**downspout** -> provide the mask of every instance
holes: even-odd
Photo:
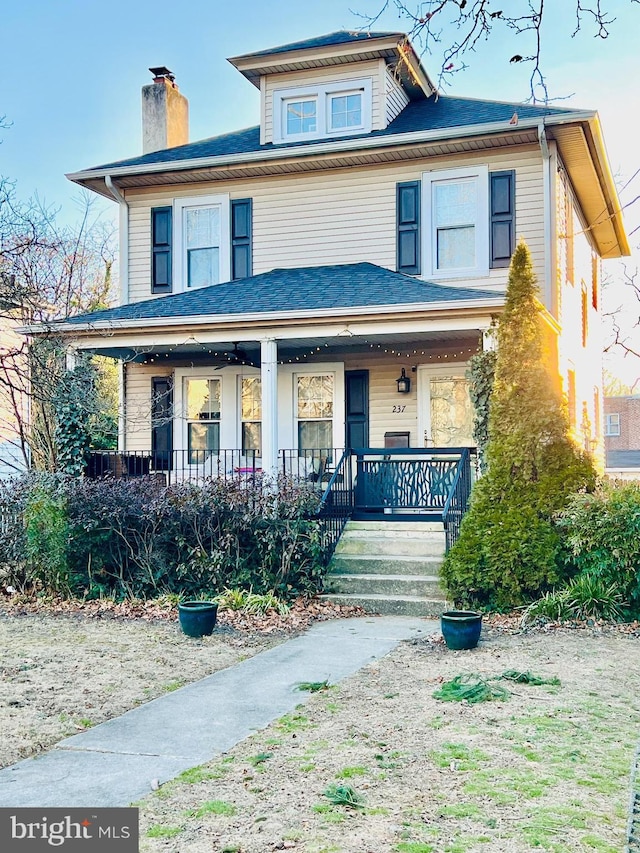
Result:
[[[129,207],[124,195],[114,183],[111,176],[106,175],[105,184],[119,205],[119,264],[120,294],[119,303],[124,306],[129,300],[129,272],[128,268],[129,254]],[[119,402],[118,409],[118,451],[126,451],[126,366],[123,360],[118,360],[118,367]]]
[[[544,225],[543,229],[545,253],[544,270],[544,302],[547,309],[554,317],[558,317],[556,269],[556,245],[554,236],[556,232],[555,225],[556,216],[555,201],[555,185],[552,170],[554,158],[550,150],[543,118],[538,125],[538,137],[542,155],[543,165],[543,195]]]

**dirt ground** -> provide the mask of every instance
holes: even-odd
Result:
[[[466,853],[515,853],[536,850],[612,853],[624,849],[629,795],[629,775],[640,732],[640,638],[635,634],[595,628],[511,632],[485,626],[479,648],[469,652],[452,652],[431,638],[401,644],[394,652],[346,680],[317,693],[301,695],[301,706],[217,759],[166,784],[141,803],[141,850],[151,853],[251,853],[287,849],[310,853]],[[89,619],[85,616],[12,616],[0,613],[0,756],[5,765],[62,737],[258,651],[282,638],[282,634],[223,627],[210,638],[196,641],[181,636],[175,623]],[[498,676],[509,668],[561,679],[560,687],[504,683],[509,699],[472,705],[439,701],[432,694],[444,681],[464,672]],[[335,804],[325,795],[331,786],[351,787],[363,801],[355,808]]]
[[[87,618],[83,615],[53,616],[38,615],[6,616],[0,611],[0,766],[5,766],[49,747],[62,738],[121,714],[137,705],[247,658],[277,642],[275,635],[236,631],[231,628],[219,628],[212,636],[194,640],[183,635],[174,621],[119,620]]]

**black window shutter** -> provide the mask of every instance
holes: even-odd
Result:
[[[420,201],[421,182],[417,181],[397,183],[396,208],[397,234],[397,257],[396,268],[398,272],[413,275],[420,274]]]
[[[152,377],[152,404],[151,408],[152,444],[152,467],[159,471],[170,471],[173,466],[173,383],[171,377]]]
[[[515,247],[515,170],[490,172],[490,250],[491,268],[508,267]]]
[[[172,289],[172,206],[151,208],[152,254],[152,293],[170,293]]]
[[[232,280],[247,278],[252,275],[252,199],[237,199],[231,201],[231,268]]]

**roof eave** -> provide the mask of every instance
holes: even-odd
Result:
[[[483,311],[503,307],[505,295],[497,292],[495,296],[460,300],[445,300],[437,302],[363,306],[350,306],[342,308],[311,309],[304,311],[297,310],[270,312],[251,312],[223,315],[191,315],[187,316],[101,320],[86,323],[62,321],[57,323],[42,324],[20,327],[17,332],[27,335],[39,335],[53,332],[65,334],[122,330],[133,330],[137,331],[170,326],[174,327],[215,324],[220,325],[242,322],[247,323],[328,319],[337,317],[383,315],[444,311],[478,309]]]
[[[405,37],[399,33],[392,36],[374,37],[357,41],[303,48],[282,52],[251,54],[244,54],[226,59],[254,85],[259,88],[259,78],[266,74],[278,73],[284,70],[288,70],[288,66],[308,62],[310,67],[317,67],[317,63],[343,57],[347,62],[352,57],[366,52],[381,55],[397,53],[399,41]]]
[[[425,142],[462,139],[470,137],[517,131],[526,128],[537,128],[541,120],[540,116],[519,120],[518,124],[511,126],[505,121],[469,125],[462,128],[451,128],[390,134],[373,137],[358,137],[339,140],[325,140],[298,146],[275,146],[266,150],[235,154],[217,155],[178,161],[166,161],[141,165],[119,166],[115,164],[109,168],[84,170],[66,175],[69,180],[83,185],[85,181],[104,179],[107,175],[114,178],[170,171],[178,171],[274,160],[379,148],[388,146],[417,144]],[[578,111],[545,118],[545,126],[575,122],[587,121],[596,114],[592,111]]]

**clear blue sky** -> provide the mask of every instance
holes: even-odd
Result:
[[[190,134],[192,141],[258,123],[258,91],[226,61],[227,57],[341,29],[355,29],[363,23],[352,11],[376,12],[384,0],[273,0],[153,2],[149,0],[111,0],[106,4],[88,0],[4,0],[2,14],[2,79],[0,83],[0,116],[4,114],[12,127],[0,133],[0,175],[16,180],[18,195],[24,198],[36,193],[48,203],[60,207],[63,220],[72,221],[77,188],[65,179],[64,173],[141,153],[140,88],[151,80],[148,66],[165,65],[175,71],[177,84],[190,101]],[[544,35],[544,68],[551,95],[573,95],[564,104],[599,109],[613,170],[624,184],[640,166],[638,82],[640,78],[640,7],[627,0],[603,0],[618,15],[607,41],[596,40],[588,29],[571,39],[575,23],[573,0],[547,0],[550,15]],[[528,95],[528,70],[509,64],[509,56],[529,50],[513,38],[492,41],[466,60],[470,67],[456,76],[448,93],[520,101]],[[404,31],[408,24],[392,9],[377,22],[375,29]],[[623,204],[640,195],[640,174],[622,193]],[[640,201],[627,210],[628,231],[640,224]],[[422,61],[435,74],[439,64],[436,56]],[[631,238],[634,245],[640,243],[640,230]]]

